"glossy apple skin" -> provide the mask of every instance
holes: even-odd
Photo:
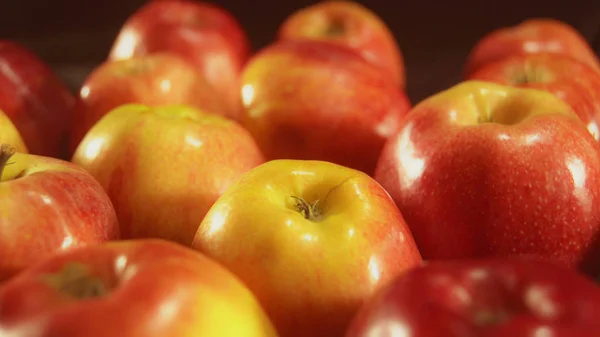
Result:
[[[9,160],[9,164],[4,168],[0,181],[0,267],[0,281],[5,280],[49,255],[81,246],[119,239],[119,228],[115,211],[108,197],[98,182],[88,173],[71,163],[52,158],[20,153],[16,153]],[[22,177],[15,179],[21,173]]]
[[[510,56],[537,53],[551,53],[567,55],[589,65],[597,71],[600,69],[600,63],[596,55],[584,37],[575,29],[566,23],[554,19],[542,18],[532,18],[513,26],[499,28],[486,35],[474,46],[469,55],[465,67],[465,72],[467,77],[483,66],[494,61]]]
[[[113,110],[90,130],[73,156],[72,161],[92,174],[101,184],[114,204],[124,238],[143,238],[152,237],[172,240],[185,245],[190,245],[198,227],[207,211],[217,199],[239,176],[264,162],[263,156],[249,134],[239,124],[220,116],[208,114],[192,107],[175,105],[152,107],[140,105],[125,105]]]
[[[101,65],[92,72],[85,81],[82,87],[73,118],[73,127],[70,134],[70,151],[71,155],[85,135],[106,113],[119,106],[132,103],[150,105],[184,104],[193,106],[215,114],[224,114],[226,109],[224,103],[212,88],[194,68],[184,61],[173,55],[161,53],[117,61],[108,61]]]
[[[150,337],[167,336],[190,337],[194,336],[219,337],[277,337],[269,320],[253,295],[235,276],[219,265],[195,251],[167,241],[150,239],[107,243],[89,246],[51,257],[21,274],[0,288],[0,334],[18,337],[76,337],[139,336]],[[86,267],[93,276],[101,280],[110,292],[103,297],[89,299],[85,301],[67,297],[57,289],[48,285],[44,280],[46,275],[58,273],[69,263],[79,263]]]
[[[357,169],[371,175],[386,139],[397,131],[400,120],[408,111],[411,105],[405,93],[375,67],[368,63],[349,48],[320,41],[296,40],[282,40],[269,46],[256,55],[249,63],[242,76],[242,95],[244,104],[243,125],[254,137],[268,159],[324,160]]]
[[[297,11],[287,18],[279,28],[278,35],[279,39],[314,39],[328,41],[341,44],[352,48],[391,77],[400,87],[405,87],[406,83],[403,55],[392,33],[384,22],[371,10],[357,2],[341,0],[331,0],[317,3]]]
[[[229,109],[229,117],[237,119],[240,107],[239,86],[239,75],[250,54],[250,44],[244,30],[236,19],[224,9],[210,3],[198,1],[150,1],[129,17],[123,26],[113,45],[109,56],[111,60],[123,59],[160,52],[169,52],[181,57],[195,66],[226,102]]]
[[[11,121],[1,109],[0,112],[0,144],[8,144],[12,146],[19,152],[24,153],[28,153],[28,150],[19,132]]]
[[[3,65],[0,69],[0,108],[11,120],[19,132],[30,152],[34,154],[59,158],[66,158],[67,133],[71,124],[71,116],[75,98],[66,86],[51,69],[37,55],[27,48],[15,42],[0,39],[0,61]]]
[[[364,305],[349,327],[346,337],[385,337],[392,336],[415,337],[460,337],[464,336],[493,337],[507,336],[516,337],[544,336],[563,337],[594,337],[600,330],[600,323],[597,318],[600,313],[600,288],[589,279],[575,272],[545,261],[534,259],[488,259],[484,260],[433,261],[425,265],[411,270],[391,282]]]
[[[546,91],[511,87],[487,82],[468,81],[446,90],[423,101],[410,112],[397,135],[385,145],[374,177],[390,193],[410,226],[424,259],[442,259],[531,255],[550,259],[563,265],[594,271],[600,267],[600,254],[596,241],[600,231],[600,151],[597,143],[567,104]]]
[[[253,291],[271,318],[281,336],[341,336],[360,304],[383,284],[405,270],[420,263],[421,257],[409,230],[400,213],[385,190],[369,176],[359,171],[323,161],[275,160],[266,163],[245,174],[221,196],[203,220],[191,246],[230,269]],[[319,199],[323,218],[317,221],[308,220],[294,208],[293,195],[312,203]]]
[[[594,137],[596,141],[600,141],[600,74],[591,67],[568,56],[555,54],[532,54],[509,57],[487,64],[471,75],[468,79],[475,80],[488,81],[506,85],[514,85],[520,87],[534,88],[545,90],[557,96],[570,105],[574,111],[586,125],[588,130]],[[527,79],[526,83],[521,83],[521,79]]]

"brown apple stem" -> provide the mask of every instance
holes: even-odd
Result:
[[[509,314],[502,311],[498,312],[494,312],[482,311],[475,314],[475,323],[480,326],[489,326],[498,325],[504,322],[509,318]]]
[[[16,153],[16,149],[12,146],[8,144],[4,144],[0,145],[0,179],[1,179],[3,172],[5,168],[9,163],[10,158]]]
[[[296,202],[295,206],[297,211],[302,214],[304,218],[312,221],[317,221],[321,220],[322,216],[322,209],[318,206],[319,200],[317,199],[314,203],[310,203],[303,199],[295,196],[291,196]]]
[[[326,36],[336,37],[344,35],[344,34],[346,30],[346,26],[344,20],[341,18],[334,18],[327,27],[324,33],[325,33]]]
[[[522,85],[540,83],[544,83],[548,79],[544,72],[538,69],[529,63],[526,63],[523,68],[523,72],[516,77],[513,82],[514,85]]]
[[[87,299],[105,296],[109,292],[102,280],[97,277],[92,275],[87,267],[81,263],[71,262],[73,263],[68,263],[58,272],[53,274],[45,275],[44,280],[48,285],[54,288],[58,291],[70,297],[77,299]]]

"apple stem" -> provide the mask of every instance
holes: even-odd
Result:
[[[0,145],[0,181],[2,176],[4,169],[8,164],[9,166],[9,159],[16,153],[16,149],[12,146],[8,144],[4,144]]]
[[[297,211],[302,214],[304,218],[312,221],[319,221],[322,217],[321,209],[318,207],[319,199],[312,203],[310,203],[301,198],[292,195],[296,202],[295,206]]]
[[[334,18],[330,24],[327,28],[324,35],[334,37],[341,36],[345,33],[346,29],[346,26],[344,21],[340,18]]]
[[[101,297],[107,294],[107,290],[103,282],[98,278],[93,276],[85,266],[79,263],[69,263],[62,268],[62,270],[55,274],[47,275],[45,279],[48,285],[65,294],[77,299],[85,299]]]

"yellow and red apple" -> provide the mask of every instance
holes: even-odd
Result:
[[[388,194],[374,179],[359,171],[324,161],[273,160],[255,168],[241,177],[218,199],[198,228],[192,246],[232,271],[253,291],[271,318],[281,337],[320,337],[341,336],[360,305],[384,284],[406,270],[421,263],[421,258],[410,231],[401,214]]]
[[[140,336],[147,337],[276,337],[277,333],[255,297],[235,276],[215,262],[192,250],[164,240],[147,239],[105,243],[85,247],[49,257],[15,277],[0,288],[0,336],[52,337],[72,337]]]
[[[264,161],[263,156],[249,133],[235,122],[220,116],[207,113],[189,106],[171,105],[151,107],[137,104],[127,104],[114,109],[102,118],[87,134],[75,152],[72,161],[86,170],[99,181],[114,205],[124,238],[144,238],[151,237],[169,239],[186,245],[190,244],[203,217],[220,195],[240,176]]]
[[[81,246],[119,239],[119,228],[115,211],[108,197],[100,185],[91,175],[75,165],[58,159],[17,152],[13,146],[0,143],[0,283],[49,255]]]
[[[242,26],[227,10],[209,2],[182,0],[184,1],[150,1],[130,16],[122,27],[110,51],[109,60],[118,60],[157,53],[168,52],[189,62],[207,81],[215,90],[220,98],[226,103],[228,117],[237,119],[240,107],[239,86],[239,75],[250,54],[250,43]]]
[[[92,126],[111,110],[124,104],[145,104],[150,105],[183,104],[193,106],[215,114],[225,114],[225,104],[217,93],[193,67],[175,56],[164,53],[156,54],[117,61],[108,61],[102,64],[93,71],[83,83],[75,109],[69,143],[71,155]]]
[[[318,40],[341,44],[350,47],[367,60],[379,68],[396,83],[401,87],[405,87],[406,82],[403,55],[392,33],[383,20],[367,7],[355,1],[339,0],[329,0],[320,2],[301,9],[290,15],[280,27],[278,33],[278,39],[301,39]]]
[[[372,175],[379,154],[386,140],[397,131],[401,119],[411,107],[405,92],[376,67],[366,61],[349,47],[316,40],[281,40],[260,51],[249,62],[242,75],[242,87],[243,109],[242,124],[254,137],[267,159],[323,160],[360,170]]]

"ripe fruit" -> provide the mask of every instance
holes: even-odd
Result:
[[[193,336],[214,337],[277,337],[274,329],[253,295],[242,283],[229,272],[211,260],[191,250],[176,244],[160,240],[132,240],[93,245],[50,257],[21,274],[0,288],[0,333],[4,336],[48,337],[52,336],[71,337],[140,336],[149,337],[168,336],[189,337]]]
[[[57,252],[106,241],[119,239],[119,229],[115,212],[108,197],[94,178],[82,169],[70,163],[57,159],[15,152],[15,148],[6,144],[0,144],[0,281],[6,280],[26,268],[44,258]]]
[[[340,44],[350,47],[359,53],[367,60],[382,70],[401,87],[405,87],[405,73],[403,56],[393,34],[382,20],[374,12],[357,2],[342,0],[331,0],[320,2],[299,10],[288,17],[279,29],[278,35],[279,39],[298,39],[321,40]]]
[[[76,108],[70,140],[70,151],[71,155],[85,135],[103,116],[113,109],[125,104],[143,104],[153,106],[171,104],[184,104],[193,106],[215,114],[223,114],[225,108],[223,102],[212,88],[193,67],[175,56],[163,53],[129,59],[120,61],[106,62],[94,70],[84,82]]]
[[[409,271],[390,283],[369,301],[355,318],[345,337],[399,336],[416,337],[444,336],[449,337],[476,336],[480,337],[517,336],[594,337],[600,329],[600,323],[597,318],[600,312],[600,289],[590,280],[574,272],[549,263],[531,259],[492,259],[488,260],[434,261]]]
[[[169,52],[183,58],[196,68],[227,104],[228,112],[227,116],[235,119],[238,117],[240,101],[239,92],[239,75],[250,54],[250,44],[244,30],[233,16],[225,10],[215,5],[206,2],[190,1],[153,1],[147,3],[130,17],[123,26],[111,50],[109,59],[114,60],[123,59],[160,52]]]
[[[378,69],[364,60],[349,48],[325,42],[304,40],[288,40],[274,43],[253,57],[244,71],[242,79],[242,94],[244,105],[244,114],[242,123],[253,136],[268,159],[303,159],[328,161],[360,170],[368,174],[372,174],[380,151],[388,137],[396,133],[400,119],[410,110],[410,103],[404,92],[400,89]]]
[[[598,145],[580,120],[564,102],[545,91],[507,86],[486,82],[468,81],[428,98],[415,107],[403,121],[400,132],[385,146],[374,176],[392,196],[410,226],[424,259],[449,259],[479,257],[500,257],[518,255],[532,255],[550,259],[564,265],[591,271],[600,268],[600,248],[595,242],[600,232],[600,151]]]
[[[514,26],[500,28],[486,35],[474,46],[469,55],[465,67],[467,77],[475,71],[487,64],[509,56],[537,53],[550,53],[567,55],[589,65],[597,71],[600,69],[600,62],[584,37],[571,26],[558,20],[545,18],[533,18],[524,21]]]
[[[152,237],[172,240],[185,245],[190,244],[202,219],[217,198],[241,175],[263,162],[263,157],[250,135],[238,124],[223,117],[206,113],[188,106],[172,105],[152,107],[131,104],[122,106],[111,111],[93,127],[83,140],[71,160],[90,172],[101,184],[114,204],[124,238],[143,238]]]
[[[323,161],[274,160],[255,168],[243,176],[220,197],[203,220],[194,239],[192,246],[232,271],[253,291],[271,318],[281,336],[291,337],[298,336],[341,336],[358,307],[376,290],[403,271],[420,263],[421,258],[410,232],[402,216],[385,190],[365,173]]]

